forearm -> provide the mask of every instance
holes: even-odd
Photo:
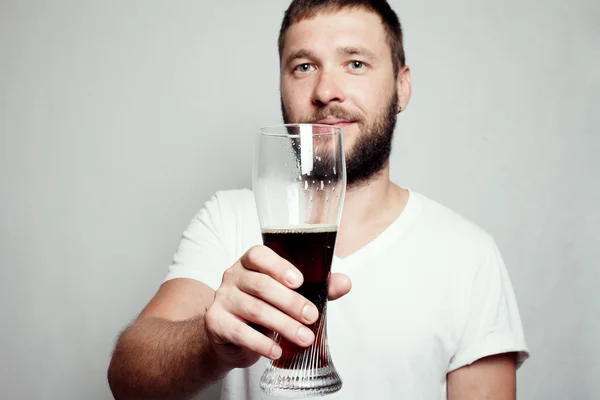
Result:
[[[204,326],[204,318],[200,316],[189,320],[173,322],[157,318],[146,318],[137,321],[122,333],[117,343],[108,371],[108,380],[114,396],[117,400],[159,399],[172,400],[191,399],[196,393],[220,379],[228,372],[227,368],[219,362],[206,337]]]

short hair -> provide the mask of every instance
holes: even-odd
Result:
[[[361,8],[367,11],[373,12],[379,16],[384,27],[387,37],[387,41],[391,51],[394,73],[396,77],[400,69],[406,64],[403,42],[403,33],[401,24],[397,15],[392,9],[386,0],[293,0],[285,13],[280,30],[278,42],[279,56],[281,60],[285,39],[285,35],[290,26],[303,20],[312,18],[322,12],[333,12],[345,9]]]

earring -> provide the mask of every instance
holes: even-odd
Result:
[[[402,112],[402,108],[400,105],[399,108],[398,114]]]

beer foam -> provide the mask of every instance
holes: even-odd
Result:
[[[266,234],[285,233],[330,233],[337,232],[338,228],[337,225],[329,224],[300,224],[296,225],[276,225],[267,227],[262,229],[262,233]]]

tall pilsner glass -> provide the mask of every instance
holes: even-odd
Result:
[[[327,125],[289,124],[263,128],[259,130],[254,161],[253,186],[260,222],[264,244],[297,267],[304,277],[303,285],[296,291],[316,305],[319,311],[318,321],[309,327],[315,335],[315,342],[308,348],[297,346],[275,333],[274,340],[282,347],[282,356],[277,360],[270,362],[260,381],[260,386],[266,393],[291,397],[313,397],[337,392],[342,387],[342,382],[333,365],[328,348],[326,331],[327,281],[330,271],[346,186],[346,171],[342,128]]]

